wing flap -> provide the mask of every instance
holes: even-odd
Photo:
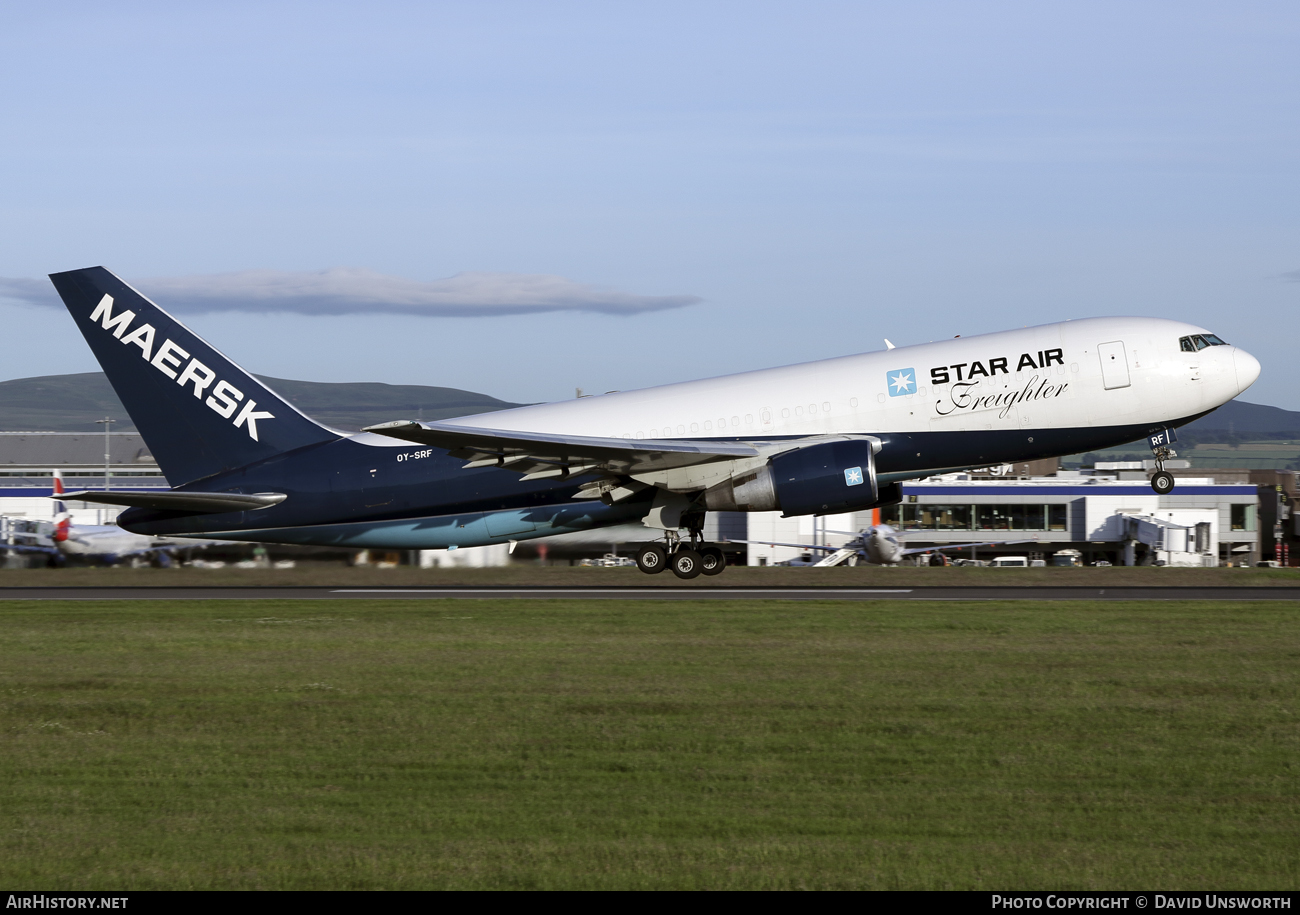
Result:
[[[367,427],[363,431],[448,450],[453,456],[469,460],[465,468],[499,466],[522,472],[533,479],[549,476],[571,476],[596,472],[625,475],[665,470],[717,461],[756,457],[760,452],[752,445],[740,442],[681,440],[645,440],[563,435],[465,427],[447,423],[425,423],[410,421],[398,421]]]

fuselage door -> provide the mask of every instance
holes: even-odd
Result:
[[[1130,377],[1124,344],[1121,340],[1102,344],[1098,346],[1104,389],[1108,390],[1127,387],[1130,385]]]

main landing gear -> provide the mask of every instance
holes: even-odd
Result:
[[[636,565],[643,573],[656,574],[669,568],[680,579],[691,579],[701,575],[718,575],[726,568],[722,550],[715,545],[704,543],[698,533],[693,532],[689,540],[684,542],[675,532],[670,532],[664,543],[654,542],[641,544],[635,552]]]

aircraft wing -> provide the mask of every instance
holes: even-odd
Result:
[[[754,540],[721,540],[720,543],[739,543],[786,547],[805,550],[820,550],[830,552],[835,552],[839,550],[847,548],[846,546],[829,546]]]
[[[1005,540],[967,543],[944,544],[939,546],[910,548],[902,550],[899,555],[912,555],[922,553],[932,553],[964,548],[986,546],[995,546],[1026,543],[1037,543],[1042,541],[1029,539],[1009,541]]]
[[[116,555],[123,556],[149,555],[157,553],[169,553],[186,548],[178,544],[156,544],[148,547],[122,552]],[[203,548],[207,548],[205,543]]]
[[[918,547],[901,550],[898,555],[911,555],[982,546],[994,546],[1027,543],[1037,543],[1042,541],[1030,539],[1010,541],[1003,540],[966,543],[947,544],[929,547]],[[753,540],[734,540],[722,542],[741,543],[748,543],[772,546],[779,546],[807,550],[819,550],[831,553],[850,547],[847,544],[843,546],[824,546],[816,545]]]
[[[0,553],[8,552],[27,553],[41,553],[53,555],[60,552],[56,547],[30,544],[10,544],[0,543]]]
[[[754,446],[741,442],[678,440],[644,440],[564,435],[478,428],[435,422],[396,421],[368,427],[361,430],[448,450],[452,456],[467,459],[466,468],[495,466],[523,472],[525,479],[574,476],[597,472],[621,475],[644,473],[718,461],[759,456],[759,452]]]

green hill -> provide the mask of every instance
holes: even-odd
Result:
[[[363,426],[399,419],[430,420],[507,409],[518,405],[477,393],[451,388],[416,385],[393,385],[374,382],[340,383],[308,382],[257,376],[308,415],[321,422],[343,430],[356,431]],[[98,430],[94,420],[109,416],[117,420],[113,431],[134,431],[135,427],[103,373],[82,373],[24,378],[0,382],[0,431],[42,431],[81,432]]]
[[[1227,434],[1251,437],[1261,435],[1267,438],[1281,438],[1300,437],[1300,412],[1235,400],[1227,403],[1210,414],[1184,427],[1178,434],[1193,433],[1202,440],[1211,441],[1217,435]]]

